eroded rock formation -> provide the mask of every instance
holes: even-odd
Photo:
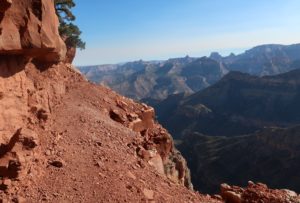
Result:
[[[57,62],[64,59],[66,50],[65,45],[59,35],[58,30],[58,21],[54,7],[53,0],[25,0],[21,1],[1,0],[0,3],[0,102],[1,106],[0,125],[0,129],[3,134],[1,140],[9,139],[12,134],[25,123],[31,110],[27,109],[31,104],[38,105],[37,110],[45,109],[49,112],[50,107],[49,92],[39,90],[36,83],[29,79],[27,71],[30,67],[34,66],[38,69],[42,69],[50,63]],[[44,66],[36,66],[29,61],[44,63]],[[33,94],[37,91],[41,94],[38,96]]]
[[[33,161],[39,157],[35,149],[38,145],[39,141],[39,136],[35,130],[34,124],[41,125],[47,119],[46,115],[51,111],[51,107],[55,102],[55,97],[64,92],[61,81],[49,83],[42,81],[35,81],[32,77],[46,67],[50,66],[54,63],[64,59],[66,50],[65,45],[59,35],[58,30],[58,21],[52,0],[24,0],[20,1],[4,0],[0,0],[0,158],[0,175],[2,178],[0,184],[1,190],[5,190],[10,187],[13,181],[22,179],[32,167]],[[37,62],[45,65],[41,66],[34,65]],[[42,89],[40,83],[44,83]]]
[[[116,103],[117,109],[110,109],[110,117],[114,120],[133,130],[141,135],[139,140],[135,143],[134,143],[137,154],[151,165],[155,167],[161,174],[166,176],[175,182],[186,186],[187,188],[191,189],[193,188],[190,177],[190,173],[185,160],[181,155],[179,151],[174,147],[174,143],[171,135],[160,125],[155,121],[155,113],[153,108],[143,104],[139,106],[131,100],[127,103],[121,100],[117,100]]]
[[[66,50],[65,44],[59,36],[58,27],[59,22],[57,17],[55,14],[55,9],[53,5],[53,0],[24,0],[20,1],[4,0],[0,0],[0,54],[11,55],[21,55],[40,60],[44,62],[57,62],[65,58]]]

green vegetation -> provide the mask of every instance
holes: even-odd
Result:
[[[55,4],[56,12],[58,16],[60,24],[59,31],[61,36],[65,42],[68,48],[69,47],[76,47],[81,49],[85,49],[85,44],[80,37],[81,33],[80,29],[76,25],[72,23],[76,18],[71,11],[72,8],[76,6],[76,4],[72,1],[74,0],[55,0]]]

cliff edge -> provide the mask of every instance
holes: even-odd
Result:
[[[76,71],[72,65],[60,62],[65,60],[66,48],[58,32],[58,21],[55,11],[53,1],[39,0],[29,0],[21,1],[1,0],[0,13],[0,118],[0,171],[1,179],[0,188],[3,200],[12,201],[17,198],[33,201],[92,201],[99,200],[107,202],[112,200],[114,195],[109,193],[109,188],[118,190],[126,189],[119,195],[127,198],[128,190],[141,195],[133,195],[134,200],[139,201],[140,197],[151,199],[160,195],[154,193],[150,186],[151,181],[164,183],[166,188],[175,185],[174,189],[185,191],[188,198],[193,193],[184,187],[192,189],[189,172],[184,159],[174,147],[172,137],[154,119],[154,109],[125,98],[104,87],[96,86],[88,82]],[[139,187],[132,184],[122,186],[123,177],[138,183]],[[138,170],[141,174],[134,175],[134,170]],[[92,185],[95,191],[90,191]],[[80,195],[75,193],[80,189]],[[194,194],[196,199],[201,197]],[[110,188],[100,187],[106,185]],[[145,178],[140,180],[144,174]],[[107,194],[106,198],[103,192]]]
[[[103,86],[98,86],[87,81],[71,64],[63,63],[66,52],[66,48],[58,33],[58,22],[54,8],[53,0],[26,0],[20,1],[0,0],[0,178],[0,199],[4,202],[224,202],[234,202],[237,197],[241,197],[242,189],[238,190],[229,186],[223,187],[222,196],[211,196],[192,191],[189,172],[185,160],[175,148],[171,135],[154,120],[155,116],[153,108],[124,97]],[[294,199],[298,198],[297,194],[289,193]]]

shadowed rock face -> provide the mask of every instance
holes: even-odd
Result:
[[[157,103],[153,106],[157,109],[158,115],[158,119],[177,139],[187,131],[194,132],[199,132],[207,135],[218,136],[234,136],[243,134],[252,133],[267,126],[291,126],[300,122],[299,111],[300,97],[299,93],[300,85],[300,70],[295,70],[281,75],[260,77],[238,72],[231,72],[214,85],[202,91],[187,97],[181,96],[173,96],[162,102]],[[172,108],[167,107],[172,106]]]
[[[66,56],[64,62],[67,63],[72,63],[75,57],[76,53],[76,48],[74,47],[67,47],[67,51]]]
[[[1,0],[0,3],[1,3],[0,5],[0,9],[1,15],[3,13],[11,6],[12,2],[11,0]],[[2,17],[3,19],[3,14]]]
[[[288,188],[299,192],[300,184],[300,173],[299,169],[300,165],[300,152],[299,148],[300,144],[300,126],[290,128],[270,128],[253,134],[234,137],[217,137],[207,136],[197,133],[190,134],[185,136],[182,143],[178,146],[185,157],[187,157],[188,164],[192,172],[192,178],[195,188],[203,192],[213,193],[218,191],[220,184],[224,182],[236,185],[245,185],[249,179],[255,182],[262,182],[273,188]]]
[[[298,170],[300,157],[299,148],[300,141],[299,137],[300,133],[299,127],[292,127],[300,123],[300,102],[299,98],[300,82],[300,70],[294,70],[287,73],[274,76],[259,77],[239,72],[231,72],[216,84],[202,91],[190,96],[174,95],[165,100],[154,105],[158,113],[158,119],[172,134],[177,139],[181,139],[181,144],[177,146],[186,158],[191,171],[193,181],[195,188],[203,192],[213,193],[218,191],[219,185],[223,182],[238,185],[245,185],[247,180],[263,182],[274,188],[282,187],[296,190],[300,187]],[[291,128],[285,129],[277,128],[282,126]]]
[[[20,1],[2,0],[0,2],[0,55],[23,55],[29,58],[33,58],[40,61],[47,62],[57,62],[65,58],[66,49],[65,45],[59,35],[58,28],[59,23],[55,11],[53,0],[24,0]]]

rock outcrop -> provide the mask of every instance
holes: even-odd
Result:
[[[30,80],[28,76],[28,69],[32,69],[33,66],[38,69],[43,69],[50,63],[58,62],[64,59],[66,50],[65,45],[59,35],[58,30],[58,19],[56,15],[53,0],[27,0],[21,1],[1,0],[0,3],[0,96],[1,112],[0,119],[1,141],[10,139],[17,129],[21,128],[27,120],[29,114],[44,111],[49,111],[51,107],[50,92],[42,91],[37,87],[38,83]],[[45,64],[38,66],[34,65],[35,61]],[[55,85],[59,88],[60,84],[59,82]],[[32,109],[27,108],[32,105]],[[38,96],[34,94],[38,92]],[[54,88],[49,86],[49,89]],[[32,60],[34,63],[30,63]]]
[[[36,148],[39,144],[39,137],[34,124],[41,126],[48,118],[52,105],[56,102],[55,98],[65,90],[62,88],[63,81],[48,83],[41,80],[34,80],[31,76],[38,75],[40,71],[54,63],[64,59],[66,49],[64,44],[58,33],[58,21],[55,11],[53,1],[39,0],[26,0],[22,1],[2,0],[0,2],[0,175],[2,178],[0,182],[0,189],[5,190],[14,185],[16,180],[22,180],[28,173],[28,171],[33,170],[34,160],[39,158]],[[36,62],[44,64],[40,66],[35,65]],[[43,83],[43,87],[39,84]]]
[[[72,63],[75,57],[76,53],[76,48],[74,47],[68,47],[67,45],[67,49],[66,56],[64,62],[67,63]]]
[[[256,184],[250,181],[249,180],[247,188],[243,188],[236,186],[230,186],[226,184],[222,184],[221,187],[221,196],[225,202],[236,203],[251,202],[256,203],[254,202],[279,203],[296,203],[300,202],[300,197],[298,194],[293,191],[289,190],[273,190],[268,188],[265,184],[259,183]]]
[[[175,182],[183,185],[190,189],[193,188],[190,177],[190,173],[185,160],[181,155],[179,151],[174,147],[174,143],[171,135],[160,125],[155,121],[155,113],[153,108],[148,106],[146,104],[136,105],[132,100],[128,100],[131,102],[125,102],[121,100],[116,101],[117,109],[110,109],[110,117],[114,120],[133,130],[141,135],[139,140],[134,144],[136,145],[135,149],[138,155],[156,168],[161,174],[166,176]]]
[[[53,0],[24,0],[20,1],[4,0],[0,0],[0,55],[21,55],[45,62],[57,62],[64,59],[66,52],[66,48],[64,43],[60,37],[57,29],[59,24],[57,16],[55,14],[55,9],[53,4]]]

